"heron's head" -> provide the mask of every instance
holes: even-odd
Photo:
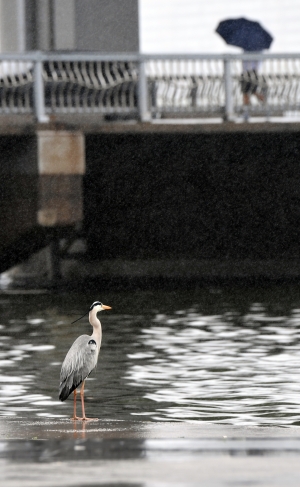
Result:
[[[97,301],[93,303],[90,308],[89,311],[90,313],[93,309],[97,314],[100,311],[104,310],[108,310],[112,309],[111,307],[103,304],[99,301]]]

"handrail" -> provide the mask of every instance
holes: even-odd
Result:
[[[56,52],[32,51],[20,53],[0,53],[0,61],[51,61],[55,60],[74,61],[136,61],[163,60],[174,60],[178,59],[187,60],[207,60],[212,59],[227,60],[231,61],[236,60],[247,60],[256,59],[260,61],[268,59],[300,59],[300,53],[281,53],[261,52],[221,53],[217,54],[213,53],[179,53],[161,54],[139,53],[131,52],[127,53],[89,52],[64,52],[58,51]]]

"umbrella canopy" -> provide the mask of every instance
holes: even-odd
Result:
[[[273,40],[272,36],[256,21],[251,21],[245,18],[239,18],[235,19],[228,19],[220,22],[216,30],[217,33],[224,39],[227,44],[240,47],[246,51],[259,51],[269,48]]]

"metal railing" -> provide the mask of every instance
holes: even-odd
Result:
[[[300,118],[300,54],[271,54],[211,55],[152,55],[130,54],[62,53],[51,53],[32,52],[23,54],[0,54],[0,114],[34,114],[39,122],[47,121],[50,116],[55,117],[64,114],[100,114],[105,117],[111,116],[138,119],[145,121],[160,118],[178,117],[183,118],[217,118],[221,120],[236,120],[246,115],[267,117],[271,122],[276,116],[285,121],[289,117]],[[244,61],[259,61],[259,70],[255,80],[242,75]],[[242,83],[251,85],[261,96],[251,95],[251,105],[243,105]]]

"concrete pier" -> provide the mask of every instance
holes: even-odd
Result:
[[[36,133],[19,136],[0,136],[0,145],[2,153],[2,159],[0,171],[2,182],[2,192],[0,206],[0,248],[1,252],[0,263],[0,272],[4,271],[26,259],[55,240],[60,239],[62,234],[67,235],[69,231],[82,223],[83,217],[83,186],[82,182],[85,171],[85,137],[79,130],[37,130]]]
[[[41,226],[50,227],[71,226],[81,222],[83,218],[83,208],[82,177],[85,172],[85,156],[84,137],[81,132],[67,131],[38,131],[37,133],[39,188],[39,197],[38,222]]]

